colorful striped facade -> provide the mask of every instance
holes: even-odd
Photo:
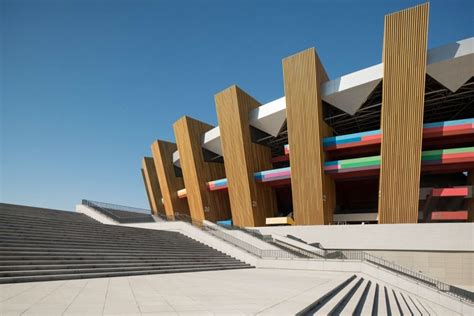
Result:
[[[428,3],[385,16],[383,63],[331,80],[314,48],[283,59],[283,73],[285,96],[265,104],[260,103],[236,86],[223,90],[215,96],[219,126],[213,126],[185,117],[175,123],[176,144],[171,151],[154,152],[155,163],[160,192],[169,206],[164,208],[168,217],[183,210],[197,221],[207,220],[241,226],[251,226],[292,224],[299,225],[320,225],[357,222],[402,223],[457,221],[471,221],[474,217],[473,187],[474,159],[474,107],[470,103],[474,97],[474,37],[431,49],[427,49]],[[151,198],[152,210],[158,209],[156,199]],[[151,191],[148,179],[145,183],[149,197]],[[363,221],[361,214],[375,214]]]

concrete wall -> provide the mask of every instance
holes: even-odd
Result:
[[[446,283],[454,285],[474,292],[474,252],[438,252],[432,251],[428,252],[416,251],[367,251],[373,255],[398,264],[414,271],[418,271]]]
[[[321,225],[309,226],[288,226],[266,227],[256,227],[264,234],[274,234],[286,236],[288,233],[304,240],[309,243],[314,243],[319,242],[324,247],[328,249],[373,250],[401,250],[406,251],[410,250],[431,251],[461,251],[474,252],[474,223],[429,223],[427,224],[395,224],[373,225],[339,225],[325,226]]]
[[[362,250],[412,270],[421,272],[441,281],[470,290],[474,290],[474,223],[432,223],[426,224],[347,225],[327,226],[295,226],[261,227],[257,228],[264,234],[271,234],[277,236],[285,236],[289,234],[299,238],[309,243],[314,243],[318,242],[327,249]]]

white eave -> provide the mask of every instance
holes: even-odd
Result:
[[[457,91],[462,85],[474,75],[474,37],[428,50],[427,57],[427,73],[440,83],[453,92]],[[383,78],[383,63],[372,66],[323,83],[321,87],[322,91],[322,100],[351,115],[355,114],[364,103]],[[286,101],[284,96],[252,110],[249,114],[249,124],[271,135],[276,137],[286,121]],[[204,134],[202,140],[202,146],[212,152],[222,156],[219,126],[217,126]],[[173,163],[179,167],[179,155],[176,151],[173,155]]]

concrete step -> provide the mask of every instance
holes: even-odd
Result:
[[[168,269],[156,270],[129,271],[125,272],[86,273],[80,274],[71,274],[49,275],[40,275],[34,276],[18,277],[0,278],[0,284],[9,283],[32,282],[43,281],[64,280],[77,279],[100,278],[107,277],[130,276],[136,275],[159,274],[175,273],[194,272],[210,271],[219,270],[242,269],[252,268],[254,267],[242,266],[240,267],[223,267],[217,268],[213,267],[197,268]]]
[[[104,262],[100,263],[92,263],[86,262],[78,264],[58,264],[38,265],[32,264],[28,265],[0,266],[0,272],[16,271],[39,270],[71,269],[106,268],[132,267],[153,266],[160,266],[162,267],[178,265],[194,265],[203,263],[204,264],[220,264],[235,263],[235,260],[228,258],[230,259],[210,260],[201,261],[191,260],[176,260],[165,262],[160,261],[138,262],[128,263],[124,262],[108,263]]]
[[[401,314],[400,306],[399,305],[398,301],[395,296],[394,293],[393,289],[386,287],[385,288],[387,304],[389,305],[389,308],[391,315],[396,316],[400,316]]]
[[[11,210],[2,213],[2,207],[0,203],[0,283],[71,279],[81,278],[180,272],[250,268],[251,266],[178,232],[153,230],[113,225],[107,225],[97,222],[83,220],[82,213],[79,217],[61,212],[34,211],[34,216],[26,213],[28,209],[15,213]],[[41,218],[41,214],[48,215]]]
[[[106,259],[108,258],[100,259],[73,259],[65,260],[67,259],[45,260],[6,260],[0,261],[0,268],[11,266],[25,266],[48,265],[63,265],[86,264],[99,264],[103,263],[118,264],[148,263],[163,262],[163,263],[172,262],[179,260],[185,261],[187,260],[195,262],[205,262],[209,261],[212,262],[222,260],[226,260],[230,257],[211,257],[197,258],[193,256],[189,256],[187,257],[163,258],[159,257],[152,259],[139,259],[132,258]]]
[[[375,305],[377,301],[375,299],[376,290],[376,286],[377,284],[373,282],[371,282],[369,286],[370,286],[364,303],[360,312],[361,315],[368,315],[366,316],[372,315],[376,315],[375,307],[377,307]]]
[[[97,273],[106,272],[124,272],[131,271],[135,272],[140,271],[155,270],[157,271],[162,270],[192,268],[208,268],[212,267],[216,269],[223,267],[250,267],[249,265],[240,263],[232,262],[227,263],[217,264],[199,264],[189,265],[177,264],[173,266],[152,266],[130,267],[106,268],[94,268],[72,269],[65,269],[43,270],[40,271],[36,270],[10,271],[7,272],[5,271],[0,272],[0,278],[13,277],[21,277],[41,275],[45,276],[46,275],[75,274]]]
[[[353,280],[357,278],[356,275],[352,275],[349,277],[337,278],[334,282],[330,282],[322,285],[320,290],[322,295],[316,298],[316,300],[297,313],[296,315],[301,316],[312,315],[316,313],[320,309],[331,299],[348,284],[352,282]]]
[[[159,258],[163,259],[172,258],[216,258],[229,257],[228,255],[216,253],[208,254],[184,254],[180,253],[174,254],[169,254],[165,253],[156,255],[157,254],[130,254],[126,253],[122,254],[87,254],[65,253],[60,254],[39,254],[35,255],[21,254],[14,254],[6,256],[0,256],[0,262],[12,260],[65,260],[72,259],[76,260],[95,259],[101,260],[110,259],[150,259]]]
[[[356,290],[360,285],[363,281],[363,279],[359,277],[355,277],[350,283],[346,285],[335,295],[318,310],[314,315],[329,315],[339,309],[344,308],[345,304],[345,300],[350,299],[352,292]],[[341,305],[344,304],[344,306]]]
[[[15,253],[58,253],[70,252],[79,253],[138,253],[149,253],[149,254],[166,252],[171,253],[198,253],[205,252],[206,250],[200,248],[192,249],[188,249],[184,248],[180,249],[166,247],[158,248],[154,250],[128,249],[127,248],[117,249],[102,248],[98,247],[90,249],[88,248],[76,248],[71,246],[70,248],[40,247],[31,247],[27,246],[21,247],[12,245],[12,247],[8,247],[4,246],[0,247],[0,255],[5,255]],[[206,252],[213,252],[208,250]]]
[[[400,310],[402,315],[412,315],[412,313],[409,308],[405,301],[400,292],[393,290],[392,290],[394,293],[394,295],[398,303],[398,306]]]
[[[344,308],[342,308],[340,313],[350,315],[354,314],[359,304],[363,305],[363,301],[365,298],[363,295],[366,290],[368,290],[367,287],[369,284],[369,280],[365,279],[363,279],[356,291],[350,297],[348,302]]]
[[[180,238],[171,238],[167,239],[159,238],[149,238],[142,240],[136,237],[134,238],[128,238],[106,235],[108,236],[84,236],[84,231],[82,235],[77,235],[65,233],[59,234],[41,233],[21,234],[13,232],[11,233],[0,233],[0,238],[3,240],[24,240],[37,241],[53,240],[68,241],[97,241],[107,243],[112,243],[110,242],[118,243],[122,242],[127,243],[138,243],[146,245],[153,245],[159,243],[178,244],[184,240]],[[194,240],[190,240],[198,244],[202,244],[199,242]]]
[[[130,249],[151,251],[155,250],[178,249],[189,249],[189,244],[185,245],[178,243],[173,244],[161,243],[149,245],[145,245],[130,243],[96,243],[93,241],[84,242],[62,241],[53,241],[55,240],[36,242],[31,242],[28,240],[0,240],[0,249],[13,248],[54,248],[62,248],[66,247],[69,249],[82,248],[87,249],[91,248],[98,249],[104,248],[105,249],[121,249],[126,248]],[[194,243],[193,246],[196,250],[201,249],[208,249],[204,244]]]

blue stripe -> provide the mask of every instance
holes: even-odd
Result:
[[[439,122],[424,124],[423,127],[426,128],[444,127],[449,126],[453,126],[467,124],[474,124],[474,118],[472,118],[470,119],[453,120],[451,121]]]
[[[333,144],[340,144],[355,141],[359,141],[362,137],[376,135],[380,134],[382,132],[379,130],[372,130],[374,131],[370,131],[358,133],[343,135],[339,136],[329,137],[323,139],[323,143],[324,145]],[[353,140],[357,138],[360,138],[359,140]],[[349,140],[350,141],[345,141],[345,140]]]

